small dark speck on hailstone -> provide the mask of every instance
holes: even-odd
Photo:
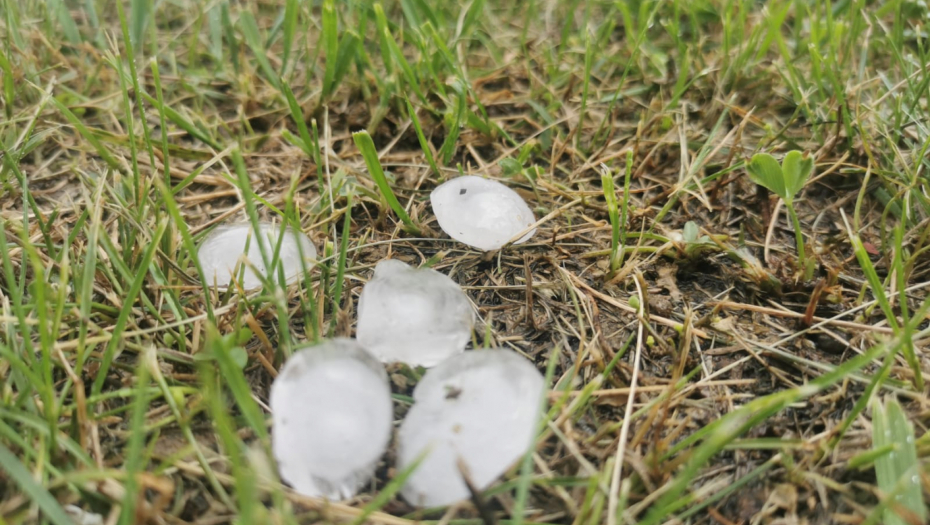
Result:
[[[448,399],[456,399],[462,394],[462,389],[450,386],[447,386],[447,392],[445,398]]]
[[[462,195],[466,194],[467,190],[468,189],[462,188],[459,193],[461,195]]]

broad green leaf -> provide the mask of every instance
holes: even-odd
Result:
[[[699,231],[698,227],[694,221],[689,221],[684,225],[683,232],[683,240],[688,244],[696,242],[698,238]]]
[[[877,398],[872,401],[872,426],[873,442],[872,447],[874,451],[888,447],[894,448],[890,438],[890,429],[887,428],[886,413]],[[886,491],[894,485],[894,461],[890,459],[891,455],[878,458],[875,463],[875,467],[877,482],[880,489]]]
[[[914,431],[899,403],[892,399],[883,408],[877,400],[873,401],[873,451],[891,447],[891,452],[875,459],[875,468],[878,485],[887,498],[894,498],[885,511],[884,522],[888,525],[905,525],[910,522],[895,509],[906,509],[922,522],[927,521],[927,510],[923,502],[921,485],[914,469],[920,468],[914,438]],[[917,483],[907,477],[917,477]]]
[[[516,159],[510,158],[504,158],[498,163],[502,170],[503,175],[507,177],[513,176],[517,174],[522,170],[522,166]],[[605,189],[605,195],[607,192],[606,187]],[[614,182],[610,178],[611,183]]]
[[[756,183],[763,186],[785,200],[789,201],[786,191],[785,183],[781,167],[773,156],[765,153],[755,154],[747,166],[747,171],[751,179]]]
[[[788,197],[786,200],[791,200],[801,191],[811,175],[814,167],[813,158],[800,152],[795,150],[788,153],[785,157],[782,164],[782,169],[786,193]]]

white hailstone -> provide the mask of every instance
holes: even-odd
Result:
[[[475,176],[462,176],[450,180],[435,188],[430,196],[431,205],[441,228],[455,240],[484,251],[496,250],[502,247],[516,235],[535,223],[536,219],[530,208],[519,194],[501,183]],[[528,241],[536,232],[534,228],[514,243],[519,244]]]
[[[418,506],[444,506],[468,497],[469,493],[459,467],[460,459],[470,480],[479,490],[483,490],[527,452],[534,435],[544,383],[543,377],[531,363],[516,353],[508,350],[476,350],[449,359],[427,373],[413,392],[414,403],[400,429],[398,437],[398,469],[406,469],[425,453],[425,457],[408,479],[401,492],[407,501]]]
[[[393,411],[390,388],[383,366],[354,340],[338,338],[299,351],[290,357],[272,385],[270,396],[270,404],[273,414],[272,447],[281,477],[299,493],[311,497],[322,496],[334,500],[351,498],[371,476],[388,443],[392,429]]]
[[[403,362],[413,366],[430,367],[455,354],[462,352],[470,339],[475,319],[474,313],[466,296],[460,287],[447,276],[430,269],[415,269],[400,261],[389,258],[376,264],[373,278],[363,287],[358,304],[357,339],[364,347],[384,362]]]
[[[237,262],[243,268],[242,287],[247,290],[261,286],[261,281],[256,273],[267,277],[270,272],[266,269],[259,245],[259,241],[264,244],[269,261],[273,257],[280,235],[280,227],[267,223],[259,224],[260,235],[254,235],[252,225],[247,223],[216,227],[198,248],[198,257],[209,285],[216,283],[219,288],[225,288],[234,274],[238,278]],[[287,228],[285,237],[281,242],[279,257],[287,282],[293,282],[301,273],[304,267],[301,260],[301,250],[305,260],[316,260],[317,252],[311,241],[304,233]],[[272,280],[277,277],[277,269],[273,270]],[[246,258],[255,270],[244,264]]]

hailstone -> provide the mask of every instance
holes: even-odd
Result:
[[[398,260],[390,259],[376,264],[373,277],[363,288],[358,303],[357,338],[364,347],[384,362],[403,362],[413,366],[430,367],[451,356],[462,352],[470,339],[475,320],[475,316],[467,297],[460,287],[450,277],[430,269],[415,269]]]
[[[461,176],[445,182],[432,191],[430,198],[432,207],[441,228],[455,240],[484,251],[500,249],[515,236],[535,223],[535,216],[522,197],[513,190],[498,182],[475,176]],[[527,241],[534,235],[536,230],[532,229],[514,243],[519,244]]]
[[[224,289],[233,275],[238,278],[237,264],[244,268],[241,285],[246,290],[257,288],[261,285],[260,275],[274,278],[277,274],[277,269],[270,273],[266,268],[259,246],[259,242],[264,244],[267,256],[271,259],[280,236],[280,227],[269,223],[259,224],[260,235],[254,235],[252,226],[248,222],[234,225],[216,227],[198,248],[198,257],[209,285],[216,283],[217,287]],[[317,252],[311,241],[304,233],[287,228],[279,252],[279,261],[288,283],[296,280],[305,266],[301,258],[301,252],[305,260],[316,260]],[[255,269],[244,264],[244,259],[248,260]]]
[[[458,466],[461,460],[473,485],[483,490],[527,452],[534,436],[544,384],[543,377],[531,363],[517,353],[507,350],[476,350],[449,359],[427,372],[413,393],[414,403],[400,429],[398,437],[398,469],[406,469],[425,453],[425,457],[413,472],[401,490],[406,501],[419,506],[443,506],[467,498],[470,494]]]
[[[352,339],[337,338],[296,352],[287,361],[272,385],[269,403],[273,414],[272,447],[281,477],[301,494],[313,497],[322,496],[334,500],[351,498],[371,476],[386,448],[392,431],[393,411],[390,387],[383,366]]]

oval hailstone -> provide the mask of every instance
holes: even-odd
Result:
[[[244,253],[248,242],[248,250],[245,256],[259,274],[268,276],[258,243],[263,241],[268,257],[272,257],[279,238],[280,227],[269,223],[259,224],[260,235],[254,235],[251,223],[242,223],[233,225],[216,227],[198,248],[198,256],[209,285],[224,289],[230,281],[237,264]],[[279,259],[288,283],[292,282],[299,276],[303,269],[301,262],[301,249],[305,259],[316,259],[317,252],[311,241],[304,233],[287,228],[287,234],[281,244]],[[241,284],[245,290],[261,287],[261,281],[255,271],[245,265]]]
[[[461,176],[445,182],[432,191],[430,198],[432,207],[441,228],[455,240],[484,251],[499,249],[513,237],[537,221],[533,213],[522,197],[513,190],[498,182],[475,176]],[[534,228],[514,243],[519,244],[530,239],[536,233]]]
[[[403,362],[413,366],[431,367],[452,355],[462,352],[470,339],[475,317],[467,297],[459,286],[447,276],[431,269],[415,269],[398,260],[390,259],[376,264],[373,277],[363,288],[358,303],[357,340],[368,350],[384,362]]]
[[[393,413],[390,387],[383,366],[354,340],[338,338],[299,351],[291,356],[271,386],[270,403],[273,414],[272,446],[281,477],[302,495],[323,496],[334,500],[351,498],[371,476],[388,443],[392,429]]]
[[[460,457],[473,484],[481,490],[485,489],[527,451],[534,435],[544,383],[543,377],[531,363],[516,353],[508,350],[476,350],[449,359],[427,373],[415,389],[413,396],[415,401],[399,431],[398,469],[407,469],[423,452],[428,453],[408,479],[401,492],[408,502],[421,506],[444,506],[468,497],[470,493],[459,472],[458,461]]]

